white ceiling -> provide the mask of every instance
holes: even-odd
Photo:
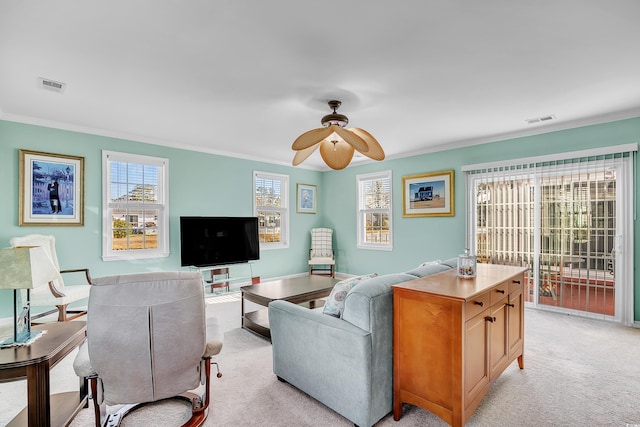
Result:
[[[363,128],[374,135],[391,158],[630,117],[640,117],[640,0],[489,0],[477,1],[449,0],[381,1],[352,0],[312,2],[295,0],[205,0],[175,1],[87,0],[0,0],[0,118],[288,165],[294,156],[290,144],[303,132],[320,126],[320,117],[330,112],[326,102],[334,97],[344,102],[339,112],[349,117],[351,126]],[[38,87],[38,76],[67,84],[63,94]],[[554,114],[557,120],[529,126],[525,120]],[[324,168],[318,151],[302,167]]]

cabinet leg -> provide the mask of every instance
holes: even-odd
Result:
[[[394,399],[393,406],[393,417],[395,421],[399,421],[402,415],[402,402],[401,402],[396,399]]]
[[[523,355],[519,355],[517,359],[519,368],[522,369],[524,369],[524,360]]]

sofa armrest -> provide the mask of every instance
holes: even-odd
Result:
[[[308,384],[312,389],[327,384],[327,378],[352,378],[369,371],[371,356],[371,340],[370,333],[350,323],[335,317],[323,314],[321,310],[313,310],[284,301],[274,301],[269,304],[269,319],[273,351],[273,364],[274,372],[277,376],[290,382],[304,390],[299,383]]]
[[[310,309],[303,306],[280,300],[276,300],[269,303],[269,323],[273,333],[274,325],[272,321],[277,325],[282,321],[291,321],[300,322],[303,324],[302,328],[307,328],[311,327],[315,329],[328,328],[333,333],[334,329],[341,330],[345,333],[363,336],[368,336],[369,332],[341,319],[329,315],[323,314],[322,309]],[[290,332],[289,327],[293,326],[287,324],[287,331]],[[278,325],[274,329],[279,330]]]
[[[347,418],[357,425],[369,426],[392,410],[392,364],[386,369],[376,369],[380,364],[376,360],[381,357],[392,358],[391,353],[384,355],[374,354],[371,332],[338,318],[324,314],[320,308],[312,310],[284,301],[274,301],[269,304],[269,319],[271,332],[274,374],[306,393]]]

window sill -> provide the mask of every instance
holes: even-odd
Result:
[[[376,245],[364,245],[358,244],[357,247],[359,249],[372,250],[387,251],[391,251],[393,250],[393,246],[389,245],[388,246]]]
[[[125,253],[114,255],[106,255],[101,258],[106,262],[111,261],[134,260],[142,259],[161,258],[166,258],[171,254],[168,252],[125,252]]]

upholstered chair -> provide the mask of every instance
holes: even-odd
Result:
[[[159,272],[114,276],[95,279],[90,294],[87,318],[87,340],[80,348],[74,362],[75,373],[80,377],[89,378],[97,427],[104,425],[114,426],[128,413],[142,404],[177,397],[192,403],[192,417],[184,426],[200,426],[207,417],[209,401],[211,358],[219,353],[222,347],[222,331],[215,325],[208,327],[205,313],[204,284],[201,274],[197,272]],[[107,410],[111,405],[125,405],[117,412]],[[202,395],[196,392],[203,388]]]
[[[311,244],[309,261],[308,262],[310,274],[327,274],[335,278],[335,257],[332,245],[332,240],[333,230],[328,228],[315,228],[311,230]]]
[[[86,283],[74,285],[66,285],[62,278],[49,283],[49,286],[41,286],[32,290],[30,295],[31,307],[56,307],[58,313],[58,321],[63,321],[72,320],[87,313],[85,310],[80,310],[72,311],[67,308],[69,304],[87,299],[90,291],[91,277],[88,268],[60,270],[55,244],[55,237],[51,235],[31,234],[25,236],[10,238],[10,244],[12,247],[35,246],[42,246],[50,258],[53,264],[60,273],[83,273]],[[31,316],[32,320],[53,313],[55,313],[56,309],[38,313]],[[67,314],[73,314],[71,317]]]

